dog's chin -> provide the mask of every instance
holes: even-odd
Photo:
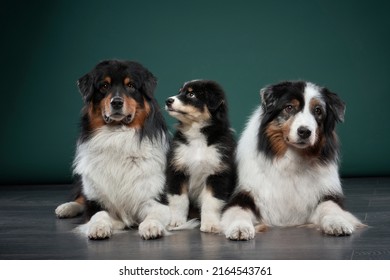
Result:
[[[125,125],[129,124],[133,121],[134,117],[134,114],[125,115],[116,113],[116,114],[107,115],[105,114],[104,113],[103,118],[106,124],[116,123],[125,124]]]
[[[305,149],[310,147],[311,146],[310,143],[298,142],[296,143],[288,143],[292,146],[298,149]]]
[[[306,149],[312,146],[310,142],[311,141],[306,140],[302,140],[292,141],[290,139],[286,138],[285,141],[288,145],[297,149]]]
[[[179,110],[174,109],[170,107],[166,107],[166,109],[169,115],[173,117],[176,117],[185,115],[188,114],[184,112]]]

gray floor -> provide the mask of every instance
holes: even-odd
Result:
[[[70,191],[70,186],[0,186],[0,259],[141,259],[271,259],[335,259],[390,259],[390,178],[343,179],[344,188],[347,199],[347,208],[370,226],[348,237],[328,237],[313,229],[303,228],[274,228],[264,233],[258,234],[255,239],[247,242],[235,242],[226,240],[224,236],[200,233],[198,229],[178,232],[158,240],[145,241],[140,239],[135,229],[116,235],[110,240],[91,241],[71,231],[81,222],[80,218],[64,220],[55,219],[54,208],[67,199]]]

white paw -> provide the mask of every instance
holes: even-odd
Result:
[[[177,218],[172,218],[170,223],[169,226],[170,228],[174,228],[179,227],[186,223],[186,219],[184,218],[185,219]]]
[[[104,221],[96,221],[94,222],[89,222],[88,225],[87,234],[88,238],[93,239],[105,239],[111,237],[112,235],[113,230],[112,229],[111,224]]]
[[[139,234],[141,238],[146,240],[151,239],[155,239],[159,238],[163,236],[165,232],[165,229],[161,222],[157,221],[159,220],[154,220],[150,219],[142,222],[139,226]]]
[[[354,229],[354,225],[344,218],[340,216],[327,216],[323,218],[321,227],[324,233],[330,235],[339,236],[343,236],[350,235],[353,233]]]
[[[234,223],[228,227],[225,231],[225,235],[227,239],[234,240],[249,240],[254,238],[255,234],[255,229],[253,225],[249,223]]]
[[[74,202],[70,202],[64,203],[60,205],[55,209],[55,213],[58,218],[69,218],[74,217],[78,215],[83,212],[84,208],[84,206],[78,203],[73,201]]]
[[[220,233],[221,231],[221,225],[220,227],[219,223],[206,222],[202,222],[201,220],[201,224],[200,231],[208,233]]]

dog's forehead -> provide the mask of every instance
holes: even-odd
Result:
[[[195,79],[188,81],[184,82],[183,87],[183,88],[189,85],[190,84],[194,83],[199,82],[202,80],[200,79]]]
[[[307,83],[305,88],[304,91],[305,96],[307,99],[316,98],[320,98],[321,96],[321,88],[318,86],[312,83]]]
[[[192,92],[194,90],[193,87],[189,86],[184,86],[179,90],[182,92]]]
[[[196,88],[200,86],[200,82],[203,80],[199,79],[193,79],[195,80],[191,80],[184,83],[180,90],[183,91],[192,91]]]
[[[97,80],[100,81],[104,81],[110,84],[119,83],[127,84],[130,83],[134,83],[136,80],[136,75],[135,75],[129,71],[120,71],[113,69],[106,69],[104,70],[99,72],[97,76]]]
[[[107,79],[107,76],[111,81],[113,83],[118,82],[122,83],[123,82],[127,79],[129,79],[134,82],[134,81],[138,79],[136,78],[141,75],[136,67],[131,64],[117,63],[112,62],[114,63],[107,64],[103,64],[97,65],[94,72],[98,80],[103,80]]]
[[[277,96],[283,96],[288,95],[292,96],[296,95],[300,95],[304,92],[306,85],[304,82],[284,82],[272,86],[271,89],[273,94]]]
[[[316,103],[320,105],[325,105],[325,102],[322,95],[322,91],[320,87],[312,83],[307,83],[304,93],[304,97],[306,101],[306,103],[311,104]]]
[[[193,92],[194,90],[193,86],[186,84],[188,85],[183,85],[180,89],[179,91],[182,93]]]

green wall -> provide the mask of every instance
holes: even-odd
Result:
[[[1,109],[3,122],[0,140],[0,184],[35,183],[66,183],[70,181],[71,167],[78,131],[79,114],[82,104],[75,81],[101,60],[111,58],[136,60],[148,67],[159,79],[156,95],[160,104],[169,96],[175,94],[183,82],[195,78],[214,79],[221,83],[228,95],[232,124],[239,135],[249,115],[259,102],[259,89],[265,85],[288,79],[306,79],[325,86],[338,93],[347,104],[346,121],[338,127],[342,145],[342,161],[341,172],[343,176],[390,176],[389,122],[390,32],[389,1],[243,1],[203,1],[7,1],[3,3],[1,15],[2,37],[2,95]],[[164,112],[171,128],[174,121]]]

